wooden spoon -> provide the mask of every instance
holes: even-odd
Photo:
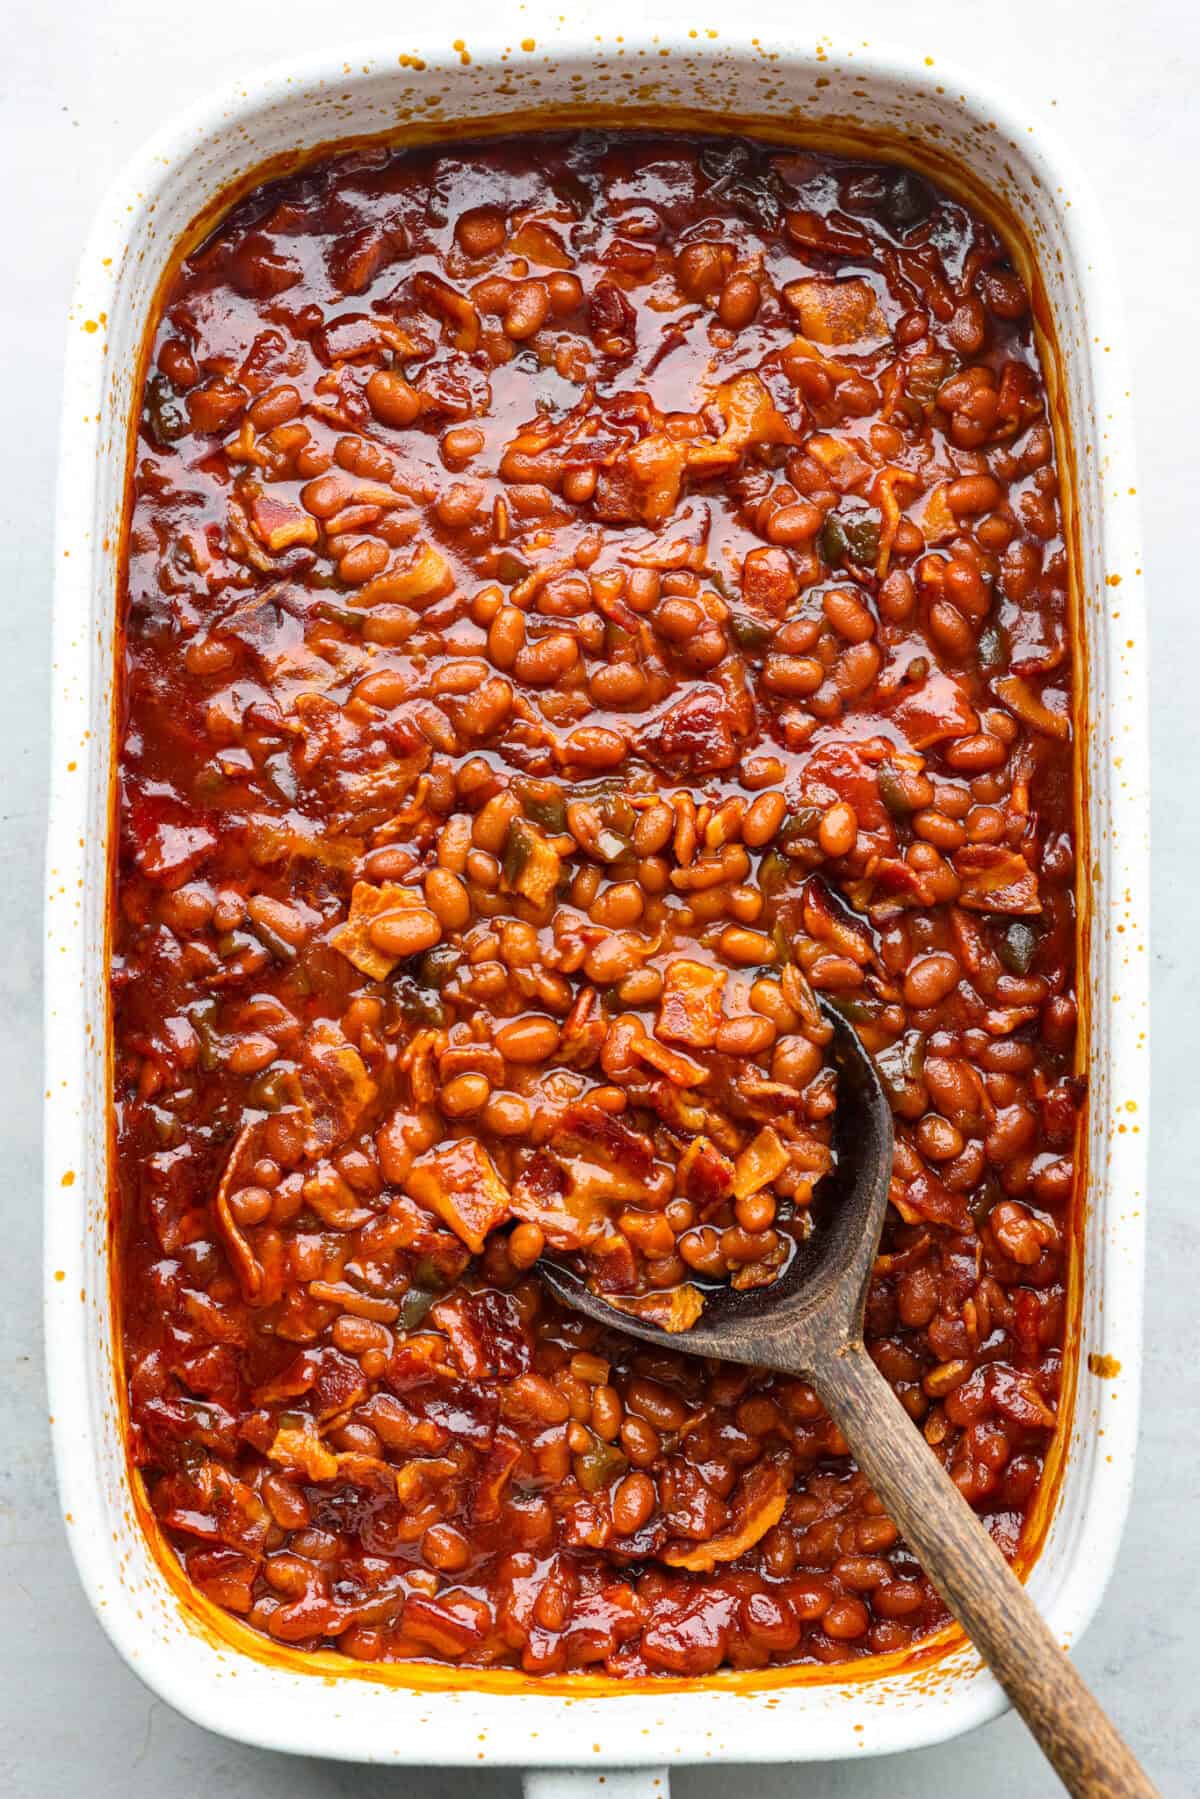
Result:
[[[1154,1796],[1155,1790],[1073,1666],[985,1528],[926,1444],[863,1346],[865,1293],[883,1227],[892,1168],[893,1118],[872,1061],[852,1028],[832,1006],[821,1007],[834,1030],[833,1051],[838,1073],[836,1195],[820,1225],[776,1284],[744,1294],[725,1287],[709,1290],[701,1322],[672,1335],[615,1309],[568,1270],[545,1258],[537,1265],[541,1279],[561,1302],[611,1329],[684,1352],[774,1370],[802,1378],[815,1388],[893,1521],[1025,1721],[1069,1792],[1092,1799]]]

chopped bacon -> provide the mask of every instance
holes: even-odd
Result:
[[[1021,854],[996,844],[974,844],[957,851],[952,858],[955,870],[961,882],[959,904],[972,910],[1019,915],[1037,915],[1042,911],[1037,878]]]
[[[732,1527],[698,1544],[677,1542],[668,1544],[660,1553],[660,1558],[671,1566],[698,1572],[710,1571],[720,1563],[736,1560],[778,1523],[784,1512],[791,1486],[781,1471],[773,1462],[760,1462],[741,1477],[731,1503]]]
[[[474,1137],[446,1141],[418,1159],[404,1184],[409,1195],[421,1205],[438,1215],[474,1254],[481,1254],[488,1234],[513,1215],[511,1195],[486,1150]]]
[[[699,963],[687,958],[677,958],[666,968],[655,1033],[661,1041],[682,1044],[691,1049],[704,1049],[713,1047],[721,1017],[721,995],[728,977],[726,970]]]
[[[641,754],[676,779],[719,772],[733,766],[738,755],[729,703],[720,688],[710,684],[696,684],[679,699],[671,703],[637,733]]]

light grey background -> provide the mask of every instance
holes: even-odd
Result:
[[[53,489],[65,309],[76,258],[103,187],[144,137],[181,107],[268,58],[412,30],[412,14],[393,0],[109,0],[2,0],[0,21],[0,629],[0,1254],[0,1793],[26,1799],[187,1799],[200,1792],[268,1799],[516,1798],[517,1774],[363,1770],[251,1751],[207,1735],[150,1697],[110,1649],[78,1589],[58,1516],[46,1425],[40,1350],[40,925]],[[1133,1510],[1115,1578],[1078,1661],[1169,1798],[1200,1793],[1200,1580],[1197,1576],[1197,1183],[1186,1132],[1195,1119],[1200,985],[1195,940],[1200,865],[1196,675],[1200,645],[1197,563],[1197,179],[1200,174],[1200,16],[1192,0],[907,0],[840,0],[836,7],[756,0],[754,24],[808,41],[830,26],[956,59],[1048,113],[1088,166],[1123,256],[1137,400],[1145,547],[1153,614],[1155,1092],[1144,1424]],[[972,1799],[1029,1799],[1058,1789],[1011,1716],[953,1745],[865,1765],[677,1771],[672,1790],[683,1798],[915,1799],[928,1793],[969,1793]],[[661,10],[688,26],[720,26],[723,7],[670,0]],[[443,13],[448,43],[486,14],[458,0]],[[535,8],[511,8],[514,26],[537,36]]]

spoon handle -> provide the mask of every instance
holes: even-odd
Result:
[[[1055,1638],[982,1524],[916,1430],[860,1341],[821,1354],[809,1374],[868,1480],[928,1574],[1025,1721],[1069,1793],[1089,1799],[1155,1799],[1155,1789]]]

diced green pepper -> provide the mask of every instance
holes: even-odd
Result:
[[[773,635],[772,626],[745,613],[731,612],[729,616],[730,631],[737,646],[743,650],[753,652],[764,648]]]
[[[852,561],[864,567],[874,566],[879,552],[880,530],[878,521],[872,518],[860,518],[847,523],[844,532]]]
[[[786,858],[779,849],[772,847],[761,859],[758,870],[758,880],[760,888],[765,895],[777,892],[786,884],[789,872],[789,865]]]
[[[830,514],[825,519],[818,534],[817,543],[818,551],[822,560],[827,566],[834,567],[840,565],[846,558],[849,548],[849,543],[846,531],[842,523],[835,514]]]
[[[882,763],[878,771],[878,785],[880,797],[888,812],[895,818],[904,818],[910,815],[914,809],[897,771],[891,764]]]
[[[778,834],[778,841],[782,844],[792,844],[802,840],[815,840],[820,823],[824,815],[820,807],[813,806],[801,806],[794,811],[781,828]]]
[[[510,551],[502,551],[497,559],[496,576],[501,583],[507,586],[515,586],[530,573],[529,564],[519,556]]]
[[[990,674],[1006,670],[1010,663],[1010,645],[1007,631],[998,622],[989,625],[981,632],[978,642],[979,665],[982,670]]]
[[[400,1310],[397,1322],[400,1328],[407,1330],[415,1328],[422,1323],[438,1296],[438,1292],[415,1284],[408,1289],[399,1302]]]
[[[537,837],[529,824],[524,819],[514,819],[509,828],[506,840],[502,864],[504,881],[509,888],[514,888],[528,864],[537,842]]]
[[[566,829],[566,801],[562,788],[552,781],[523,777],[514,781],[513,788],[528,818],[554,834],[560,833]]]
[[[1001,961],[1009,972],[1018,975],[1025,975],[1030,971],[1038,945],[1038,935],[1029,923],[1021,919],[1013,919],[1008,924],[997,946],[997,952]]]
[[[615,1446],[596,1438],[589,1448],[573,1458],[573,1466],[576,1479],[585,1492],[596,1493],[609,1485],[627,1471],[629,1465],[627,1456]]]
[[[420,985],[407,973],[395,978],[392,983],[398,1008],[405,1021],[413,1025],[439,1028],[445,1021],[445,1011],[442,1001],[436,992]]]
[[[463,958],[461,952],[449,945],[442,944],[427,951],[418,959],[413,978],[423,987],[441,990],[453,979],[461,966]]]
[[[189,430],[188,415],[174,388],[165,375],[156,373],[147,381],[144,416],[149,435],[158,446],[165,449]]]

